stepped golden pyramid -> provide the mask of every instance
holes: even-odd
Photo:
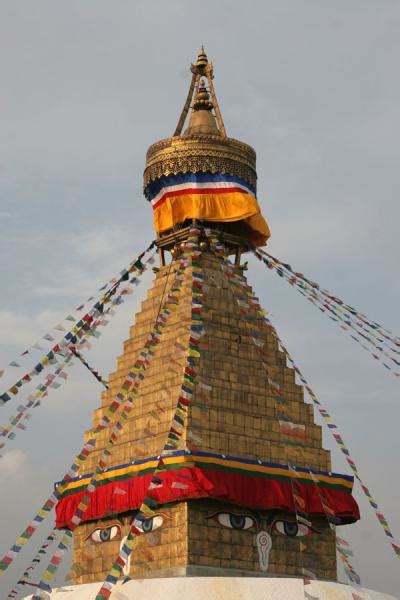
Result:
[[[133,526],[135,536],[132,553],[120,561],[120,577],[163,578],[190,576],[268,577],[275,576],[303,577],[310,572],[321,580],[336,580],[335,524],[351,523],[360,517],[351,493],[353,478],[331,472],[330,453],[322,447],[321,428],[315,424],[312,406],[304,402],[303,388],[296,383],[295,372],[289,365],[246,279],[242,256],[250,244],[263,246],[270,234],[256,200],[255,152],[249,145],[227,137],[213,86],[213,69],[202,49],[194,66],[189,94],[174,136],[149,147],[144,177],[145,195],[153,206],[160,266],[154,267],[155,279],[132,326],[99,407],[94,412],[92,429],[84,434],[87,442],[104,419],[134,366],[137,386],[126,420],[118,420],[124,401],[98,436],[95,449],[89,455],[77,477],[69,483],[57,507],[57,526],[73,528],[73,583],[102,582],[110,572]],[[79,511],[88,483],[100,464],[97,482],[83,513]],[[188,128],[183,132],[184,123],[191,108]]]

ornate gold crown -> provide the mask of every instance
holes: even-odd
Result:
[[[219,172],[235,175],[245,180],[256,190],[257,175],[256,170],[256,153],[252,147],[240,141],[227,137],[213,86],[213,68],[202,47],[195,65],[191,65],[192,79],[187,99],[174,134],[172,137],[161,140],[151,145],[147,152],[144,176],[144,189],[153,181],[163,176],[174,174],[192,172]],[[192,109],[187,130],[182,135],[182,130],[190,107]],[[203,78],[207,78],[208,88]]]

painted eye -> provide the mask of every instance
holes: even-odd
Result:
[[[237,530],[247,530],[255,527],[255,520],[251,517],[246,515],[242,515],[231,513],[218,513],[213,517],[218,523],[224,527]]]
[[[162,515],[158,515],[151,518],[145,519],[135,519],[134,524],[137,529],[143,533],[148,533],[157,529],[161,527],[163,523],[164,519]]]
[[[107,528],[99,528],[95,530],[90,534],[89,539],[92,541],[97,543],[110,541],[120,536],[121,531],[119,526],[112,526]]]
[[[308,536],[312,534],[312,530],[311,526],[301,522],[297,523],[296,521],[289,521],[279,520],[274,522],[274,530],[280,534],[289,537],[303,537]]]

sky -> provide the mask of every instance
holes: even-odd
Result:
[[[173,134],[190,82],[189,66],[203,43],[215,70],[215,87],[228,135],[251,144],[257,151],[258,199],[272,231],[268,250],[392,331],[400,333],[398,268],[400,93],[398,72],[400,4],[394,0],[278,1],[113,0],[57,1],[0,0],[0,232],[0,365],[5,367],[142,251],[154,237],[151,209],[141,194],[145,152],[152,142]],[[400,410],[397,380],[285,282],[250,258],[248,277],[296,361],[337,424],[363,476],[395,534],[400,535],[398,458]],[[9,549],[81,448],[84,430],[90,426],[92,410],[99,405],[101,388],[80,364],[73,366],[66,384],[51,393],[36,411],[24,432],[8,443],[0,458],[1,556]],[[344,528],[355,553],[353,562],[365,586],[390,593],[399,592],[399,565],[368,503],[354,485],[362,516],[360,523]],[[121,308],[86,357],[105,377],[112,370],[151,279],[151,273]],[[0,581],[1,594],[10,591],[52,523],[43,525],[31,546]],[[2,392],[33,364],[31,354],[20,369],[9,367],[0,382]],[[331,450],[335,471],[350,472],[325,430],[324,445]],[[24,396],[1,408],[4,425]]]

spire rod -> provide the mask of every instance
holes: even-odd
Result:
[[[209,63],[207,71],[207,77],[209,85],[210,91],[211,96],[214,108],[219,129],[223,137],[226,137],[226,132],[219,106],[216,96],[214,87],[213,82],[213,67],[212,63]]]
[[[191,82],[186,101],[178,122],[176,129],[174,133],[174,137],[176,136],[180,136],[188,113],[193,95],[194,90],[199,76],[193,73]]]
[[[196,96],[201,77],[205,77],[207,79],[219,130],[222,136],[226,138],[226,132],[217,100],[213,83],[213,65],[209,62],[203,46],[202,46],[198,55],[196,63],[191,65],[190,69],[192,73],[192,78],[187,97],[175,131],[174,136],[180,136],[182,132],[193,97]]]

